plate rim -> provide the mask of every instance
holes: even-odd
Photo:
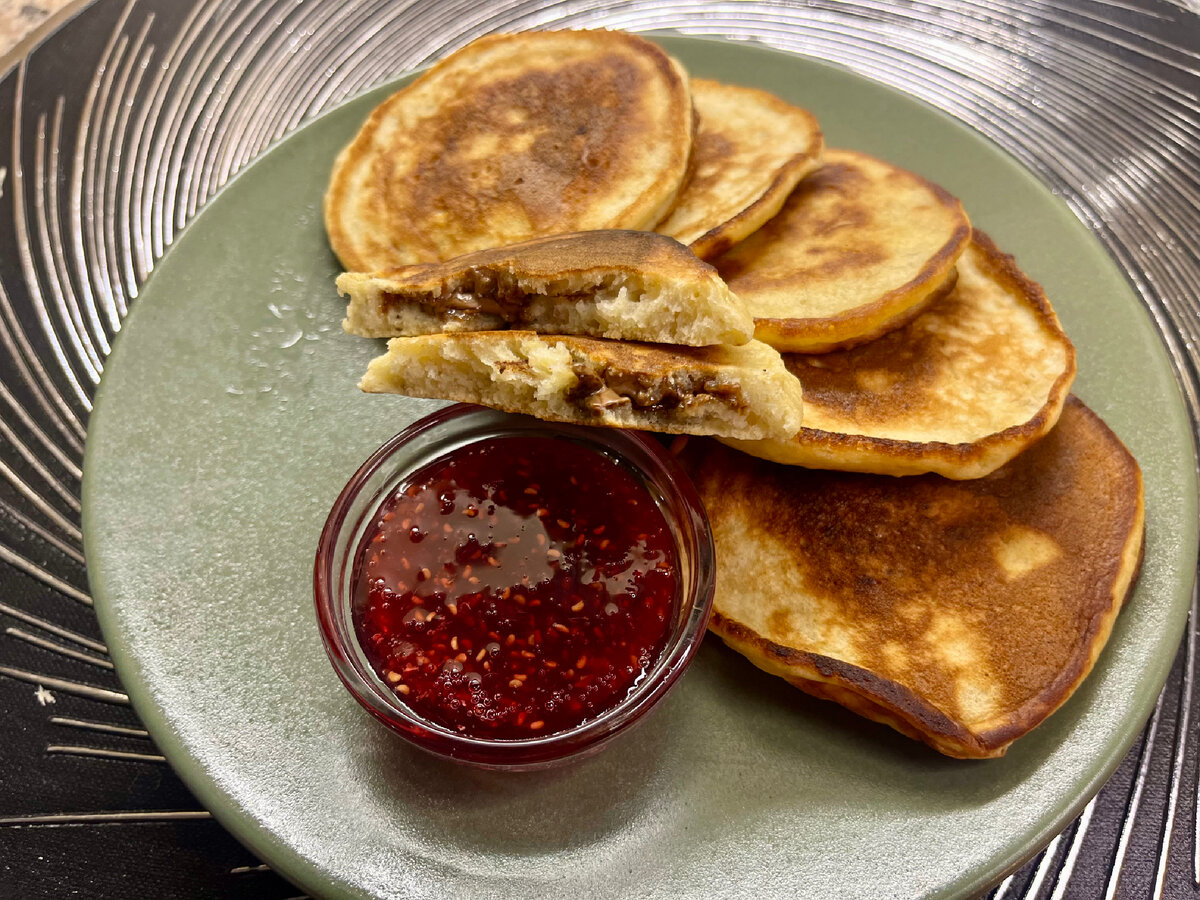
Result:
[[[109,616],[115,615],[103,593],[94,589],[90,564],[86,567],[101,631],[131,704],[173,769],[219,823],[290,881],[319,896],[371,897],[343,881],[331,879],[311,858],[299,853],[243,810],[185,747],[152,697],[148,682],[141,678],[126,678],[126,673],[142,674],[139,662],[114,635],[121,633]],[[709,43],[738,52],[762,55],[829,69],[921,106],[980,141],[1009,162],[1013,170],[1036,187],[1082,235],[1121,281],[1155,336],[1155,347],[1170,371],[1175,390],[1171,400],[1185,421],[1191,421],[1180,373],[1166,346],[1160,327],[1126,271],[1090,227],[1067,204],[1013,154],[980,130],[927,100],[862,73],[845,64],[773,47],[762,41],[732,40],[714,35],[687,35],[671,30],[640,32],[656,41],[691,45]],[[1081,784],[1079,792],[1018,848],[993,858],[996,865],[950,887],[955,892],[971,895],[990,888],[1021,867],[1075,819],[1118,768],[1147,721],[1168,677],[1188,620],[1189,607],[1181,603],[1169,606],[1169,617],[1178,620],[1169,628],[1176,653],[1155,659],[1144,671],[1158,670],[1151,680],[1154,685],[1136,713],[1121,723],[1112,756]],[[300,133],[321,125],[322,121],[377,94],[381,98],[430,68],[426,65],[399,74],[322,112],[266,149],[218,190],[168,249],[163,259],[177,252],[198,218],[218,199]],[[106,379],[102,377],[94,396],[94,407],[85,442],[81,490],[84,560],[93,559],[94,527],[90,526],[92,508],[88,461],[94,456],[93,424],[102,408]],[[1191,560],[1191,580],[1181,593],[1193,591],[1196,583],[1196,560],[1200,545],[1199,527],[1193,527],[1186,551]],[[89,0],[76,0],[44,26],[48,31],[86,6]],[[1188,475],[1194,489],[1183,497],[1195,514],[1200,481],[1194,468]],[[152,292],[162,259],[140,290]],[[1186,429],[1194,462],[1198,451],[1196,431]],[[121,332],[115,337],[109,361],[123,344]]]

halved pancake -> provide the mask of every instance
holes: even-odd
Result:
[[[788,367],[805,385],[805,426],[790,440],[734,444],[747,453],[794,465],[895,475],[935,472],[955,479],[976,478],[991,472],[1044,435],[1056,421],[1076,372],[1075,352],[1041,288],[1021,272],[1010,255],[1002,254],[987,236],[977,231],[971,246],[959,262],[956,288],[904,327],[866,345],[830,354],[784,356]]]
[[[391,339],[386,354],[371,361],[360,385],[361,390],[469,402],[550,420],[678,433],[744,436],[793,433],[802,419],[801,384],[787,372],[777,352],[760,342],[693,348],[620,342],[581,337],[540,335],[530,331],[499,331],[433,335]]]
[[[1140,565],[1144,523],[1142,479],[1137,462],[1101,419],[1072,397],[1055,429],[1042,441],[987,478],[961,483],[930,475],[907,479],[800,469],[753,459],[712,442],[692,441],[684,453],[713,525],[718,572],[711,630],[759,667],[816,696],[830,699],[957,758],[998,756],[1060,706],[1093,668]]]
[[[642,231],[604,230],[540,238],[507,247],[473,252],[444,263],[421,264],[374,273],[344,273],[336,280],[339,291],[350,296],[345,327],[348,332],[367,337],[408,336],[440,332],[494,330],[516,327],[545,332],[699,346],[722,343],[743,344],[753,336],[753,318],[711,267],[678,242],[666,236]]]
[[[337,157],[325,201],[325,221],[331,245],[347,270],[376,271],[393,266],[450,259],[464,253],[548,234],[606,228],[651,229],[670,209],[687,174],[693,133],[693,116],[686,72],[659,47],[635,35],[605,31],[558,31],[486,36],[453,54],[376,108],[351,144]]]
[[[756,337],[782,350],[812,354],[862,344],[910,320],[950,277],[956,261],[970,240],[970,224],[958,200],[925,179],[862,153],[827,149],[820,168],[800,182],[777,216],[715,262],[719,272],[756,318]]]
[[[689,245],[698,256],[710,260],[753,233],[777,213],[798,182],[817,166],[824,141],[816,119],[807,111],[786,103],[768,92],[696,78],[691,80],[692,99],[699,119],[692,152],[693,173],[678,199],[674,210],[655,229]]]

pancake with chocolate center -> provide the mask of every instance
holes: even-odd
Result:
[[[559,31],[487,36],[456,52],[378,106],[335,163],[325,202],[325,222],[331,245],[346,269],[361,272],[445,259],[546,234],[606,228],[651,229],[670,210],[687,175],[693,132],[693,115],[686,72],[658,46],[634,35],[604,31]]]
[[[785,351],[815,353],[853,346],[878,337],[912,319],[949,279],[956,261],[969,242],[970,226],[959,201],[941,188],[912,173],[861,153],[843,150],[825,150],[820,168],[803,179],[774,219],[713,263],[732,289],[745,301],[756,320],[756,338]]]
[[[1075,353],[1043,291],[983,234],[977,231],[971,247],[959,262],[956,287],[904,327],[864,346],[828,354],[784,354],[787,366],[805,386],[805,426],[792,439],[734,444],[746,453],[793,465],[897,475],[936,472],[955,479],[976,478],[991,472],[1043,436],[1056,422],[1076,371]]]
[[[684,455],[711,519],[716,548],[717,582],[711,630],[756,665],[815,696],[832,700],[953,757],[997,757],[1064,703],[1093,668],[1140,565],[1144,523],[1142,476],[1135,460],[1102,420],[1071,397],[1056,428],[1035,446],[986,478],[961,483],[930,475],[904,479],[803,469],[756,460],[711,441],[691,441]]]
[[[338,291],[350,297],[345,325],[347,332],[367,337],[412,336],[426,333],[524,328],[543,332],[699,346],[722,343],[743,344],[753,336],[753,319],[712,268],[680,243],[663,235],[641,231],[601,230],[541,238],[506,247],[474,252],[444,263],[419,264],[378,273],[343,273],[337,280]]]
[[[699,120],[692,153],[693,173],[670,215],[655,229],[688,245],[700,257],[711,260],[761,227],[777,213],[798,182],[818,165],[824,139],[813,115],[764,91],[695,78],[691,80],[692,99]]]
[[[509,330],[439,334],[391,339],[386,354],[371,361],[359,387],[364,391],[469,402],[555,421],[690,434],[749,436],[794,433],[803,418],[801,384],[787,372],[777,351],[759,342],[691,348]]]

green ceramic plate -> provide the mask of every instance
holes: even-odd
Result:
[[[355,382],[377,345],[341,333],[343,306],[331,285],[337,269],[322,232],[321,195],[333,158],[384,92],[354,101],[298,132],[246,171],[204,210],[159,265],[121,332],[100,387],[88,437],[84,491],[86,552],[92,587],[108,644],[135,707],[172,764],[222,823],[287,877],[318,895],[409,897],[633,897],[725,896],[893,897],[957,895],[986,887],[1045,843],[1104,782],[1142,726],[1171,663],[1183,627],[1195,559],[1197,521],[1191,436],[1172,370],[1149,319],[1104,250],[1062,204],[988,141],[926,105],[846,72],[782,54],[727,43],[664,39],[694,73],[764,87],[817,113],[831,145],[862,148],[935,179],[962,198],[973,218],[1045,285],[1080,353],[1077,391],[1131,447],[1145,469],[1149,525],[1143,577],[1092,677],[1061,711],[999,761],[956,762],[791,689],[710,640],[671,697],[643,726],[591,761],[549,774],[506,776],[472,771],[420,755],[370,719],[342,688],[323,652],[312,608],[311,568],[320,527],[339,489],[369,452],[434,403],[359,394]]]

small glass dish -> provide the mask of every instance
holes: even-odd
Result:
[[[671,689],[703,640],[711,611],[715,577],[713,540],[701,502],[689,479],[664,445],[649,434],[548,422],[459,403],[422,418],[388,441],[361,466],[335,501],[320,538],[314,570],[315,606],[326,649],[336,672],[355,699],[384,724],[420,748],[440,756],[490,769],[519,770],[539,769],[590,755],[618,734],[635,724]],[[572,728],[536,737],[502,740],[466,736],[425,719],[403,704],[373,669],[356,636],[352,610],[356,559],[376,511],[408,477],[459,448],[481,440],[511,436],[550,437],[601,453],[633,475],[654,499],[672,534],[679,566],[676,595],[664,650],[625,697],[614,706]]]

